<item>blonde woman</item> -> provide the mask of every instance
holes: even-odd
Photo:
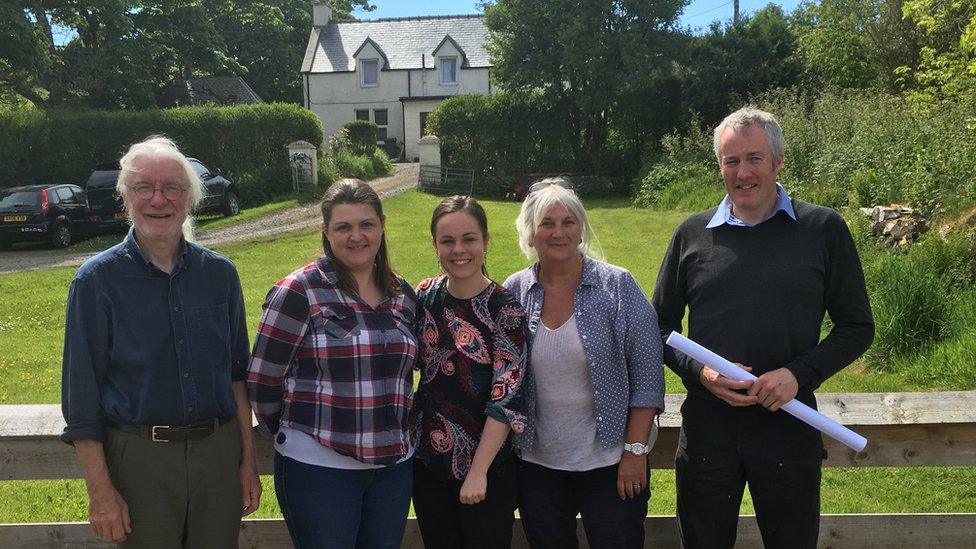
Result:
[[[527,539],[534,549],[577,547],[576,516],[580,513],[590,548],[643,547],[645,516],[650,493],[647,454],[653,441],[652,423],[665,404],[661,342],[655,312],[629,271],[588,257],[593,232],[582,204],[564,179],[552,179],[535,184],[524,201],[516,224],[522,251],[537,263],[511,276],[504,284],[526,308],[531,345],[526,410],[528,419],[525,431],[515,439],[521,452],[519,475],[519,509]]]

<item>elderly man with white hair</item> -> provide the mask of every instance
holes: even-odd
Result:
[[[777,180],[784,161],[783,133],[773,114],[745,107],[727,117],[714,131],[714,147],[727,194],[718,207],[692,215],[675,230],[659,274],[653,298],[663,337],[680,330],[687,307],[689,337],[759,377],[755,382],[733,381],[685,355],[667,347],[664,362],[680,376],[689,393],[682,407],[682,423],[676,460],[677,510],[682,540],[687,548],[733,548],[743,488],[748,482],[764,544],[767,548],[815,548],[818,540],[821,463],[826,456],[819,432],[778,409],[793,398],[815,408],[814,389],[865,352],[872,340],[874,326],[859,258],[845,221],[835,211],[791,198]],[[825,312],[833,322],[829,334],[821,341],[820,332]]]
[[[120,161],[121,169],[117,187],[133,226],[124,241],[89,260],[78,269],[69,290],[63,360],[62,407],[67,426],[61,438],[74,446],[84,471],[89,500],[89,518],[93,530],[102,540],[139,548],[236,548],[241,517],[255,510],[261,494],[251,431],[251,411],[243,383],[249,354],[241,286],[235,267],[227,258],[193,243],[189,212],[202,196],[202,184],[185,157],[168,138],[154,137],[133,145]]]

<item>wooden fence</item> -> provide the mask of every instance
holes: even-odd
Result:
[[[976,466],[976,391],[959,392],[864,394],[823,394],[818,397],[820,411],[870,439],[864,452],[855,453],[830,439],[824,439],[829,453],[828,467]],[[967,514],[871,514],[823,515],[821,522],[820,548],[890,548],[943,547],[976,548],[976,513]],[[81,478],[81,470],[71,448],[57,440],[64,426],[58,405],[0,405],[0,480]],[[6,548],[101,547],[85,523],[60,524],[0,524],[0,546]],[[660,436],[650,456],[651,468],[672,469],[680,420],[679,409],[684,395],[668,395]],[[291,546],[282,520],[244,520],[240,545],[246,548],[287,547]],[[645,545],[657,549],[680,548],[674,516],[648,516]],[[740,518],[737,548],[762,547],[759,533],[753,517]],[[272,447],[269,440],[259,437],[259,469],[263,475],[272,471]],[[423,546],[414,519],[409,522],[402,547],[419,548]],[[514,547],[528,547],[517,523]]]

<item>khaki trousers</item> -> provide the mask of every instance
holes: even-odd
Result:
[[[242,506],[242,491],[238,473],[241,448],[241,442],[236,419],[231,419],[206,439],[194,441],[152,442],[147,438],[109,427],[104,448],[107,462],[113,483],[128,505],[133,530],[122,547],[146,549],[206,549],[237,548]]]

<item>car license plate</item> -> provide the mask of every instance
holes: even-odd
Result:
[[[22,222],[27,220],[27,215],[6,215],[2,217],[4,222]]]
[[[124,212],[119,212],[114,214],[114,219],[117,220],[123,220],[127,217],[126,216]]]

